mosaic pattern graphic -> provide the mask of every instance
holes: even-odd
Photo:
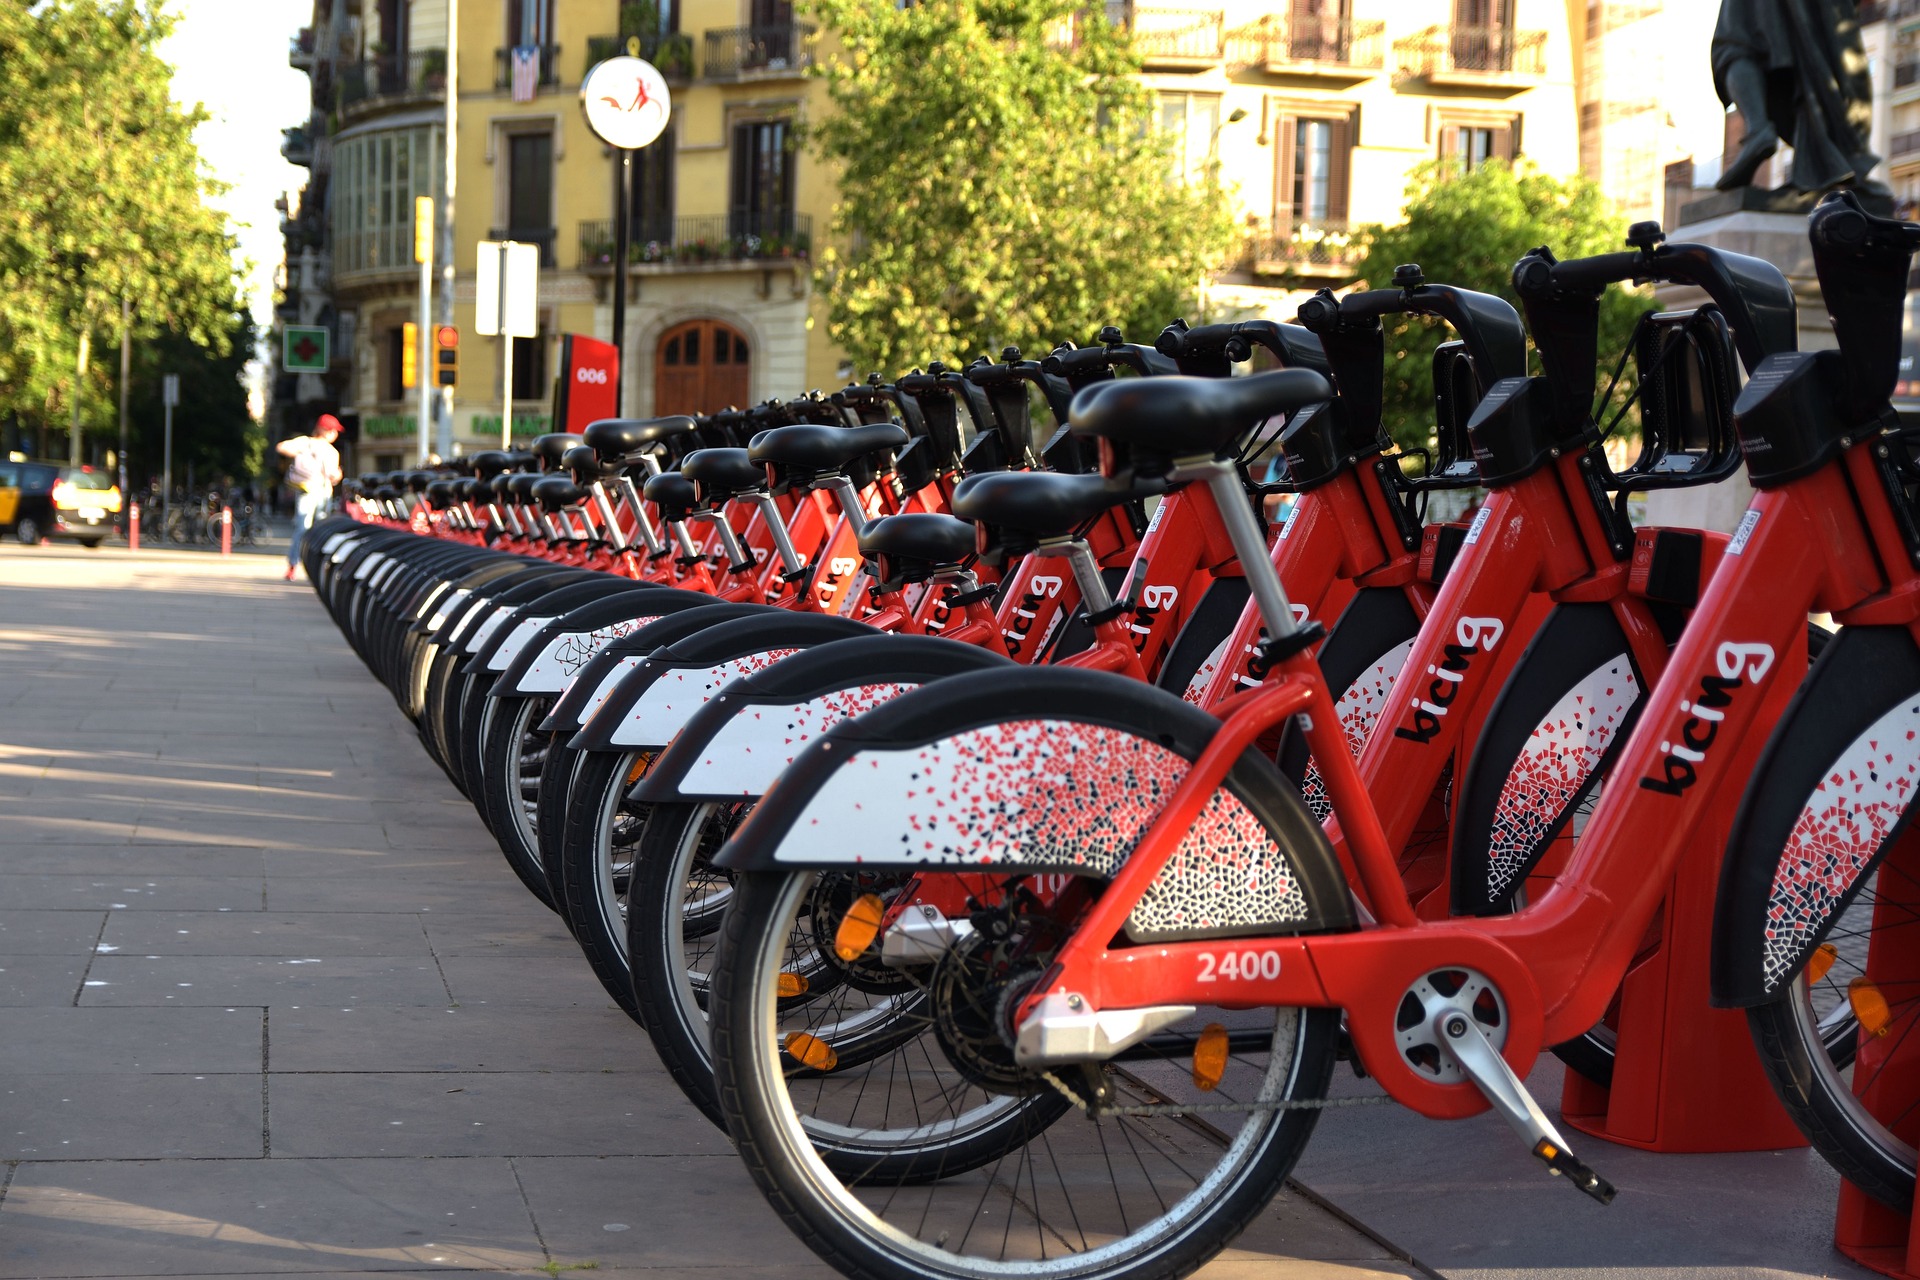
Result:
[[[1791,830],[1771,887],[1763,953],[1763,983],[1769,992],[1788,976],[1879,850],[1912,799],[1920,773],[1920,699],[1900,705],[1879,719],[1839,755],[1816,787]]]
[[[1203,704],[1204,696],[1213,679],[1225,661],[1228,649],[1233,642],[1234,636],[1230,634],[1221,641],[1204,661],[1190,680],[1183,694],[1184,701],[1199,707]]]
[[[1357,759],[1386,704],[1395,682],[1414,643],[1414,638],[1409,638],[1383,655],[1367,668],[1335,704],[1351,755]],[[1331,803],[1316,765],[1310,758],[1301,786],[1302,796],[1317,820],[1324,823],[1331,813]]]
[[[1071,721],[1021,720],[987,726],[914,749],[861,751],[827,779],[802,810],[775,855],[782,863],[839,862],[965,867],[1006,866],[1108,877],[1122,864],[1186,775],[1190,763],[1170,750],[1121,730]],[[1287,857],[1243,803],[1224,791],[1215,794],[1136,908],[1128,932],[1143,937],[1305,920],[1307,905]]]
[[[614,640],[621,638],[658,619],[658,614],[619,622],[587,632],[570,632],[554,637],[530,665],[517,687],[525,693],[559,692],[580,672],[594,656]]]
[[[698,762],[687,768],[681,787],[690,794],[760,796],[806,744],[835,724],[877,706],[919,685],[903,683],[875,683],[831,692],[799,704],[745,706],[712,737]]]
[[[633,705],[621,726],[610,736],[613,745],[656,747],[667,745],[696,710],[730,681],[766,668],[800,650],[794,647],[771,649],[733,659],[708,668],[669,669],[656,679]]]
[[[1532,731],[1496,801],[1488,857],[1488,886],[1490,897],[1496,900],[1509,890],[1537,854],[1549,831],[1587,784],[1642,690],[1624,652],[1602,663],[1568,691]]]

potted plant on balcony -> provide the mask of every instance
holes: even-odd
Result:
[[[674,32],[661,35],[653,61],[663,77],[670,79],[691,79],[693,72],[694,53],[691,37],[683,33]]]
[[[426,50],[422,56],[421,84],[424,90],[431,93],[439,93],[444,91],[446,83],[447,61],[446,51],[442,49]]]

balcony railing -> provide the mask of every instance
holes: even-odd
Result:
[[[300,125],[283,130],[283,141],[280,154],[290,163],[303,166],[311,164],[313,157],[313,146],[307,125]]]
[[[588,38],[586,59],[583,74],[599,63],[613,57],[627,54],[629,39],[636,39],[640,42],[638,56],[652,63],[669,83],[681,83],[691,80],[695,73],[695,57],[692,37],[679,31],[630,37],[624,36],[597,36]]]
[[[1894,69],[1894,88],[1901,89],[1908,87],[1920,80],[1920,61],[1909,60],[1896,63]]]
[[[495,227],[490,230],[487,239],[495,241],[512,241],[538,245],[540,250],[540,263],[542,268],[551,269],[557,265],[554,250],[557,233],[554,227]]]
[[[337,104],[343,113],[353,108],[366,109],[385,99],[443,97],[446,84],[446,54],[444,50],[428,50],[404,55],[381,55],[341,68],[337,84]]]
[[[1106,15],[1110,24],[1129,32],[1133,49],[1150,65],[1208,64],[1221,61],[1225,52],[1224,11],[1188,8],[1165,8],[1136,6],[1123,0],[1106,0]]]
[[[1520,31],[1507,28],[1457,25],[1433,27],[1394,43],[1394,55],[1402,76],[1436,82],[1484,83],[1502,80],[1536,79],[1545,75],[1546,31]]]
[[[1322,19],[1290,19],[1285,15],[1270,15],[1259,22],[1228,34],[1228,59],[1237,65],[1260,67],[1270,72],[1289,70],[1310,74],[1327,69],[1338,73],[1382,70],[1385,62],[1384,20]]]
[[[628,260],[631,265],[688,265],[735,262],[776,262],[805,263],[811,253],[811,217],[789,211],[739,211],[726,215],[696,216],[637,223],[630,241]],[[579,268],[611,268],[614,258],[614,226],[611,220],[596,220],[579,223]]]
[[[1892,161],[1900,161],[1920,154],[1920,130],[1912,130],[1894,135],[1890,139],[1888,159]]]
[[[703,75],[708,79],[728,79],[751,75],[797,74],[812,63],[811,43],[816,29],[810,24],[790,23],[770,26],[754,26],[707,30],[704,39]]]
[[[537,46],[536,86],[541,89],[557,88],[560,82],[557,67],[562,46],[554,45]],[[496,90],[509,90],[512,84],[512,48],[498,48],[496,52]]]
[[[1284,219],[1272,225],[1259,227],[1250,235],[1246,255],[1250,269],[1259,274],[1343,278],[1353,275],[1363,251],[1346,218],[1318,219]]]
[[[316,44],[314,29],[310,26],[301,29],[298,34],[290,39],[289,58],[290,66],[297,69],[303,69],[312,65]]]

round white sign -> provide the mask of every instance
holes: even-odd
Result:
[[[658,69],[641,58],[622,56],[605,60],[591,69],[581,87],[581,102],[590,128],[604,141],[618,149],[639,149],[654,141],[666,128],[671,110],[669,90]]]

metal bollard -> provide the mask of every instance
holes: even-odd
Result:
[[[220,513],[221,527],[221,538],[220,555],[226,556],[231,554],[232,517],[231,509],[223,506]]]
[[[140,519],[140,505],[136,502],[129,505],[129,525],[128,534],[129,550],[135,552],[139,551]]]

